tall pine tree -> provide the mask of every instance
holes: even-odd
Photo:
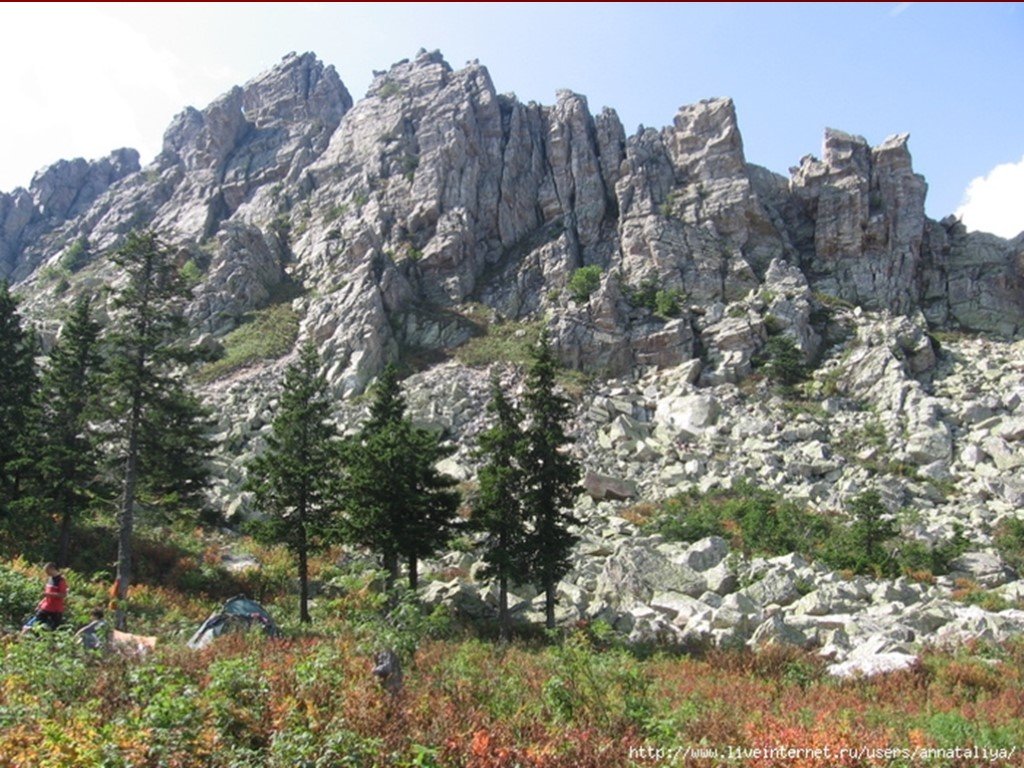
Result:
[[[220,520],[207,508],[204,492],[211,476],[207,462],[210,447],[208,434],[212,426],[209,410],[193,392],[183,387],[167,390],[154,404],[148,418],[144,420],[139,442],[140,452],[139,462],[140,496],[152,512],[155,520],[167,522],[184,519],[216,522]]]
[[[340,488],[346,511],[342,524],[342,535],[350,542],[369,547],[380,554],[386,573],[387,589],[391,589],[400,577],[400,559],[407,561],[410,587],[416,588],[418,581],[418,560],[434,555],[449,539],[455,526],[459,495],[453,489],[456,482],[435,469],[436,463],[451,453],[434,433],[413,426],[407,416],[396,369],[389,364],[375,387],[370,417],[358,435],[347,443],[344,452],[344,473]]]
[[[320,359],[311,340],[301,347],[299,360],[286,370],[278,411],[274,419],[266,450],[248,466],[248,487],[254,492],[256,508],[268,516],[252,527],[259,539],[284,544],[297,555],[300,587],[300,620],[307,623],[312,621],[308,610],[308,555],[328,541],[331,520],[339,508],[331,485],[337,473],[338,448],[335,429],[329,420],[331,414],[326,380],[320,373]]]
[[[31,437],[36,431],[37,413],[35,408],[38,379],[34,360],[37,347],[35,335],[23,327],[21,318],[17,310],[17,299],[11,294],[6,281],[0,281],[0,530],[5,533],[12,547],[20,547],[27,531],[36,527],[38,521],[24,519],[32,510],[24,510],[23,497],[35,459]]]
[[[122,494],[118,512],[117,609],[116,623],[122,630],[126,623],[123,606],[132,578],[132,550],[137,504],[150,487],[156,461],[145,459],[153,445],[152,432],[162,427],[182,435],[193,430],[204,414],[189,407],[196,401],[188,396],[184,380],[184,366],[196,358],[188,344],[187,325],[182,311],[191,293],[171,250],[151,231],[134,231],[128,233],[123,244],[110,258],[124,270],[126,279],[113,303],[115,313],[110,334],[110,371],[108,382],[115,423],[115,435],[119,438]],[[173,452],[162,457],[167,466],[182,462],[182,453],[204,451],[206,446],[168,437],[159,443]],[[159,503],[161,499],[149,494],[148,503]],[[176,414],[173,420],[167,418],[168,413]]]
[[[478,473],[479,490],[473,505],[471,521],[475,529],[485,532],[483,559],[486,564],[485,576],[497,579],[499,590],[499,626],[502,640],[511,640],[511,624],[508,603],[508,584],[513,579],[521,580],[530,570],[529,532],[523,506],[524,475],[522,464],[526,447],[522,413],[507,397],[496,377],[491,384],[491,400],[487,409],[496,422],[480,436],[479,456],[487,461]]]
[[[526,431],[526,449],[523,459],[525,480],[524,507],[532,526],[529,545],[532,553],[531,575],[542,586],[545,594],[546,628],[555,628],[556,588],[559,580],[570,570],[570,550],[578,538],[568,528],[579,523],[571,511],[578,493],[581,476],[580,464],[566,451],[572,441],[565,432],[565,425],[571,414],[569,401],[556,391],[557,365],[546,329],[532,352],[532,362],[528,373],[525,408],[528,424]]]
[[[40,472],[43,480],[42,489],[60,520],[55,561],[62,566],[68,565],[72,525],[89,502],[102,474],[97,424],[101,369],[100,326],[93,320],[89,298],[83,296],[76,301],[51,352],[41,383],[42,437],[40,448]]]

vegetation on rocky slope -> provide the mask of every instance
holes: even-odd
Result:
[[[952,561],[970,546],[960,528],[949,539],[930,546],[920,542],[901,540],[898,524],[887,512],[878,494],[870,491],[850,500],[851,524],[846,526],[831,517],[813,512],[776,492],[759,487],[747,481],[740,481],[731,489],[699,493],[696,489],[672,497],[659,505],[641,505],[631,514],[648,529],[677,541],[693,541],[708,536],[726,536],[734,549],[749,555],[777,556],[795,552],[844,572],[886,576],[906,575],[926,580],[948,572]],[[1008,525],[1001,548],[1009,554],[1013,548],[1015,528]]]
[[[760,652],[716,652],[687,658],[649,648],[644,654],[615,646],[601,625],[580,626],[559,635],[499,645],[437,616],[406,612],[400,625],[381,620],[381,598],[369,581],[337,569],[335,552],[312,563],[322,592],[313,604],[314,630],[298,626],[294,594],[281,582],[265,585],[264,601],[286,631],[283,640],[266,640],[257,635],[223,637],[203,651],[188,651],[183,642],[213,606],[210,592],[189,581],[197,557],[226,583],[234,579],[216,565],[216,543],[199,552],[194,538],[179,539],[189,550],[164,539],[162,552],[171,566],[132,592],[140,632],[160,634],[155,652],[139,657],[84,651],[64,632],[0,640],[4,684],[0,688],[0,766],[342,766],[609,766],[741,764],[771,766],[965,766],[979,763],[954,749],[1005,750],[993,765],[1024,765],[1014,750],[1024,739],[1024,644],[971,648],[956,654],[926,653],[915,668],[870,680],[838,681],[825,676],[822,661],[792,648],[771,647]],[[405,688],[396,698],[386,695],[373,680],[369,655],[384,631],[406,651]],[[22,560],[0,564],[3,593],[15,598],[1,607],[7,624],[33,595],[34,573]],[[72,607],[77,619],[104,594],[107,583],[71,573]],[[288,556],[239,539],[232,547],[258,553],[270,573]],[[757,761],[739,750],[805,749],[800,759],[769,756]],[[843,748],[862,750],[861,757],[837,758]]]
[[[209,382],[249,365],[279,358],[291,351],[298,336],[300,317],[289,303],[278,303],[253,312],[246,322],[226,335],[221,342],[224,349],[223,356],[206,364],[197,372],[196,377],[199,382]]]

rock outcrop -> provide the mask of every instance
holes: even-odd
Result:
[[[0,278],[15,282],[28,277],[48,252],[59,252],[69,244],[70,234],[62,231],[67,222],[85,214],[93,203],[113,184],[139,170],[139,155],[134,149],[118,149],[102,160],[90,162],[80,158],[69,161],[62,160],[35,174],[27,190],[20,188],[9,194],[0,193]]]
[[[705,354],[707,381],[737,381],[750,373],[752,358],[766,341],[768,315],[811,357],[819,348],[818,332],[810,321],[820,296],[904,315],[922,312],[931,324],[1014,334],[1024,315],[1020,242],[967,234],[954,221],[930,222],[924,215],[925,182],[912,168],[907,135],[893,136],[874,149],[862,138],[829,129],[821,160],[806,156],[788,179],[747,163],[734,104],[724,98],[681,107],[671,127],[627,136],[612,109],[593,115],[584,96],[561,90],[553,106],[526,104],[497,91],[486,69],[476,62],[454,71],[438,52],[423,52],[376,75],[365,98],[354,104],[336,72],[310,54],[286,56],[278,66],[200,109],[188,108],[171,122],[158,158],[140,173],[135,155],[123,150],[98,163],[61,163],[38,175],[31,187],[0,198],[0,266],[7,276],[48,288],[37,267],[52,263],[75,241],[88,242],[90,258],[100,258],[131,225],[152,224],[209,270],[192,314],[198,329],[224,334],[243,313],[264,301],[285,272],[314,292],[305,326],[332,353],[332,382],[339,392],[357,391],[403,348],[447,348],[466,334],[416,334],[438,310],[458,312],[466,302],[482,302],[505,320],[548,314],[556,346],[567,364],[604,375],[675,365]],[[588,264],[602,269],[601,287],[585,302],[572,302],[566,288],[575,270]],[[743,316],[720,310],[760,291],[769,306]],[[671,295],[672,313],[655,313],[655,292]],[[242,298],[220,300],[242,283]]]

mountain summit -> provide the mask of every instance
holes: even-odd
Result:
[[[868,309],[923,316],[930,325],[1014,335],[1024,322],[1023,241],[969,233],[953,218],[934,222],[924,215],[925,180],[914,173],[905,133],[871,148],[862,137],[827,129],[821,159],[806,155],[787,178],[746,162],[735,107],[729,98],[682,106],[670,126],[627,137],[614,110],[592,114],[585,97],[563,90],[549,107],[498,94],[487,70],[475,62],[455,71],[438,52],[423,52],[376,75],[365,98],[355,104],[335,71],[311,54],[288,54],[276,67],[200,109],[187,108],[167,127],[160,156],[142,169],[133,150],[119,150],[99,162],[62,161],[38,173],[28,188],[0,196],[0,272],[46,314],[55,283],[62,291],[95,290],[108,268],[104,256],[132,226],[154,226],[202,272],[191,316],[197,331],[221,337],[278,294],[283,282],[297,283],[305,292],[301,336],[315,338],[330,365],[331,383],[340,394],[358,392],[389,362],[409,351],[436,355],[461,345],[476,331],[464,307],[482,305],[499,321],[547,316],[559,354],[571,366],[611,376],[647,366],[672,366],[703,355],[707,381],[734,381],[746,372],[769,314],[809,357],[817,353],[821,334],[809,321],[822,296]],[[758,291],[772,297],[763,313],[741,321],[718,309]],[[574,275],[584,267],[592,283],[585,292],[571,290]],[[752,341],[737,355],[737,334]]]

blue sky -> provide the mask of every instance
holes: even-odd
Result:
[[[729,96],[735,99],[748,160],[784,174],[806,153],[818,154],[825,126],[860,134],[876,145],[891,133],[910,132],[915,168],[929,180],[928,213],[936,219],[958,210],[971,183],[973,202],[963,211],[967,224],[987,219],[1010,235],[1024,228],[1024,13],[1019,4],[462,4],[306,4],[0,5],[0,71],[4,72],[5,118],[0,124],[0,191],[27,184],[35,170],[60,158],[101,156],[117,146],[135,146],[147,162],[157,153],[165,125],[186,105],[201,107],[234,84],[244,83],[289,52],[310,50],[335,67],[355,98],[362,97],[373,73],[423,48],[441,50],[454,68],[476,58],[488,67],[498,90],[549,105],[559,87],[587,95],[592,112],[613,106],[630,134],[641,124],[658,127],[670,124],[679,106],[707,97]]]

